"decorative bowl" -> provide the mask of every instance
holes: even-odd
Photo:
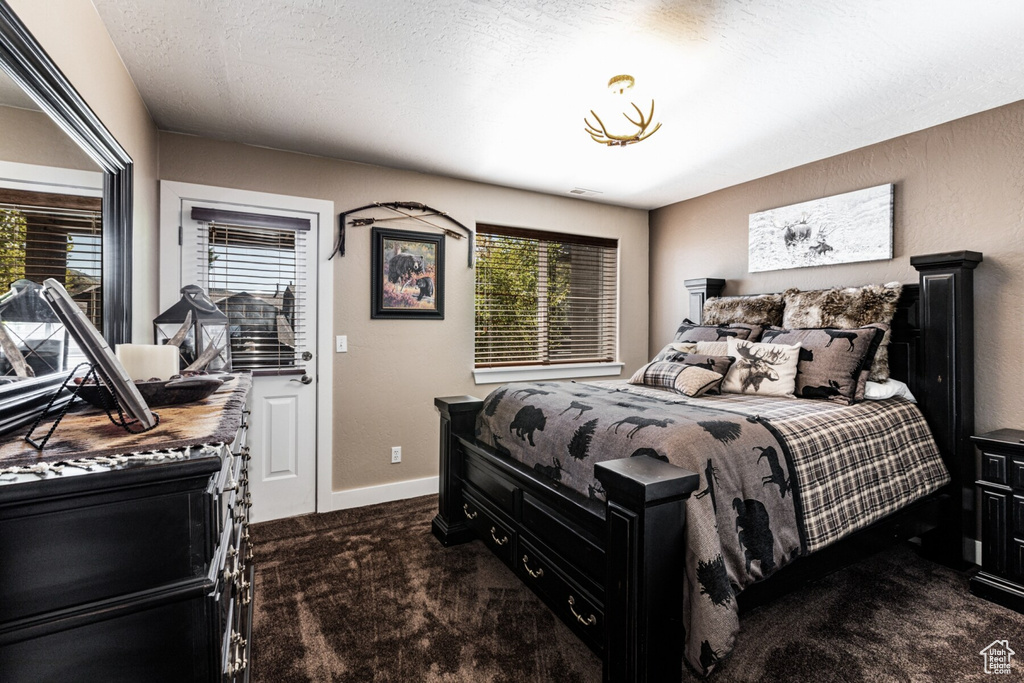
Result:
[[[222,379],[209,376],[194,376],[170,380],[160,380],[138,381],[134,384],[150,408],[156,407],[189,403],[206,398],[216,391],[223,383]],[[79,385],[79,396],[92,405],[101,408],[113,405],[113,400],[107,386],[91,383]]]

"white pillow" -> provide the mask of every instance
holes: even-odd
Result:
[[[728,355],[736,359],[726,375],[721,387],[722,393],[734,393],[753,394],[765,396],[792,396],[794,392],[801,345],[798,343],[793,345],[762,343],[755,343],[730,337],[728,341]]]
[[[907,384],[899,380],[894,379],[890,377],[887,381],[881,383],[877,382],[867,381],[865,389],[865,399],[877,400],[881,400],[897,396],[904,398],[912,402],[917,403],[916,399],[911,392]]]

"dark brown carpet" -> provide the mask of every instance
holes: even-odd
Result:
[[[437,498],[427,497],[359,509],[283,520],[253,526],[257,562],[253,674],[260,683],[334,682],[599,682],[601,662],[498,560],[479,541],[445,550],[429,532]],[[877,555],[745,615],[736,650],[709,679],[712,683],[731,681],[980,681],[995,678],[984,674],[980,651],[995,639],[1004,639],[1024,657],[1024,616],[970,595],[965,577],[921,559],[908,549],[899,548]],[[1024,662],[1013,661],[1013,674],[1024,671]],[[686,681],[703,680],[688,672]]]

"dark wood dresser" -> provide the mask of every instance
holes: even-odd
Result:
[[[248,527],[249,492],[246,411],[237,410],[233,424],[235,436],[231,443],[180,448],[163,454],[151,451],[108,466],[64,467],[59,475],[0,477],[0,681],[7,683],[62,681],[132,682],[245,681],[249,679],[254,573]]]
[[[970,582],[972,593],[1024,613],[1024,440],[1024,430],[1002,429],[971,438],[977,445],[981,455],[981,478],[977,483],[981,507],[982,567]]]

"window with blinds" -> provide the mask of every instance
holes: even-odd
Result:
[[[200,222],[197,249],[199,284],[205,287],[211,299],[229,317],[232,368],[300,374],[304,371],[302,353],[306,345],[307,324],[306,297],[307,280],[305,252],[309,221],[305,221],[306,229],[267,227],[260,225],[239,225],[214,220]]]
[[[618,245],[617,240],[478,224],[476,241],[475,364],[477,368],[505,366],[590,362],[610,362],[615,360],[617,333],[617,279]]]
[[[102,227],[101,198],[0,189],[0,295],[7,293],[16,281],[25,280],[40,284],[47,278],[53,278],[64,284],[69,293],[95,326],[102,332]]]
[[[63,284],[76,303],[98,329],[102,331],[102,198],[7,189],[0,189],[0,385],[9,377],[30,378],[65,371],[85,360],[84,355],[39,294],[43,281],[52,277]]]

